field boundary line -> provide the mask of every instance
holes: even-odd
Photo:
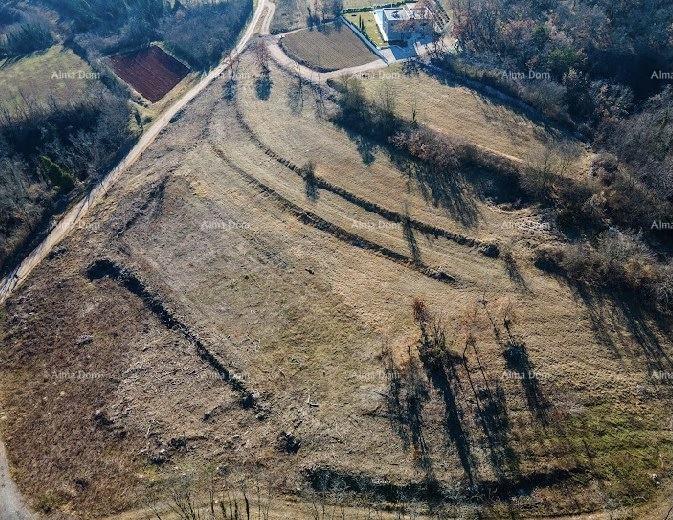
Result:
[[[361,197],[316,175],[313,180],[315,187],[328,191],[355,205],[368,212],[377,214],[391,222],[403,224],[407,223],[411,228],[426,235],[430,235],[436,238],[441,237],[467,247],[489,247],[495,243],[483,241],[428,224],[384,207]],[[292,171],[306,181],[306,175],[301,167],[276,152],[262,142],[247,122],[237,106],[236,111],[236,119],[255,144],[267,155],[286,168]]]
[[[258,412],[259,417],[266,417],[268,413],[267,407],[260,403],[257,394],[248,389],[242,377],[237,374],[232,368],[226,366],[212,351],[193,329],[181,321],[173,312],[168,309],[157,293],[149,289],[147,283],[131,270],[108,258],[100,258],[89,265],[86,271],[87,278],[92,281],[108,278],[116,283],[122,288],[139,298],[145,306],[166,328],[180,333],[193,345],[199,358],[207,365],[240,396],[240,406],[245,409],[252,409]]]
[[[277,191],[259,180],[232,162],[221,149],[219,149],[211,140],[210,145],[214,153],[228,166],[260,191],[267,195],[283,209],[295,216],[300,222],[332,236],[348,244],[385,258],[436,281],[455,286],[459,283],[456,277],[441,270],[435,269],[425,264],[415,261],[411,258],[356,234],[350,232],[343,228],[292,202]]]

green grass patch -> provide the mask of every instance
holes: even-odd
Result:
[[[567,432],[574,451],[584,462],[594,478],[603,482],[606,495],[623,506],[633,505],[651,497],[659,485],[657,481],[668,473],[673,465],[673,434],[668,430],[670,415],[663,412],[658,413],[654,410],[638,413],[615,409],[613,405],[604,404],[587,410],[582,416],[572,419]]]
[[[15,61],[6,61],[0,68],[0,104],[7,106],[12,111],[22,106],[25,98],[45,102],[52,97],[59,101],[66,101],[80,96],[86,91],[88,86],[96,82],[94,72],[89,65],[68,49],[64,49],[61,45],[56,45],[44,52],[35,53]]]
[[[388,47],[382,36],[375,19],[373,11],[363,11],[365,12],[347,13],[344,15],[347,20],[364,33],[367,38],[378,48]]]

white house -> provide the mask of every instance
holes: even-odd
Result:
[[[406,4],[401,7],[380,9],[381,15],[380,20],[384,39],[388,41],[400,41],[405,40],[414,34],[421,35],[428,35],[433,31],[434,25],[434,21],[431,11],[426,7],[417,7]]]

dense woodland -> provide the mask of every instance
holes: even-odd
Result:
[[[668,114],[671,94],[667,88],[673,84],[665,76],[673,71],[673,4],[660,0],[574,0],[570,1],[496,0],[450,0],[453,17],[453,30],[461,50],[461,59],[472,64],[490,79],[512,89],[547,114],[553,114],[570,121],[587,136],[618,155],[628,164],[638,169],[641,177],[652,187],[668,186],[671,168]],[[527,80],[530,70],[549,74],[550,81]],[[508,73],[522,73],[527,77],[515,82]],[[656,176],[644,171],[644,165],[656,169]],[[455,59],[447,56],[447,64],[455,66]]]

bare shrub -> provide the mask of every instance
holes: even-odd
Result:
[[[412,303],[412,307],[413,315],[415,322],[419,323],[426,323],[429,317],[429,312],[425,303],[421,298],[415,297]]]
[[[251,486],[245,482],[239,485],[232,485],[227,481],[219,482],[213,473],[202,480],[191,478],[185,478],[172,486],[163,500],[155,497],[150,502],[150,507],[157,520],[163,520],[164,516],[181,520],[268,520],[275,496],[270,485],[263,486],[259,481],[255,481]]]
[[[595,290],[626,292],[637,295],[644,306],[668,313],[672,312],[673,269],[671,264],[661,264],[645,244],[639,234],[623,232],[613,228],[598,235],[592,244],[584,242],[562,246],[539,248],[536,253],[536,265],[543,269],[561,274],[577,284]]]

